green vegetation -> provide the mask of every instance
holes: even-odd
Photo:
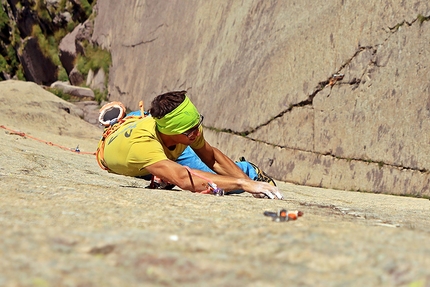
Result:
[[[47,90],[55,95],[60,98],[64,100],[69,101],[71,97],[69,94],[65,93],[61,90],[54,88],[47,88]]]
[[[9,70],[8,69],[8,64],[5,58],[1,55],[0,56],[0,70],[5,71]]]
[[[38,39],[38,43],[42,52],[44,56],[52,60],[54,64],[58,66],[62,64],[59,58],[58,42],[56,41],[54,36],[47,36],[43,34],[41,29],[39,25],[34,25],[33,28],[32,32],[32,36],[37,38]]]
[[[1,5],[0,10],[0,30],[1,30],[9,25],[9,19],[7,14],[5,10],[4,9],[3,5]]]
[[[92,13],[92,11],[93,5],[89,4],[90,3],[86,0],[80,0],[81,6],[83,9],[88,19]]]
[[[66,82],[69,80],[68,75],[65,69],[61,66],[58,71],[58,75],[57,77],[59,81]]]
[[[18,67],[17,72],[16,70],[16,74],[15,74],[18,79],[19,80],[24,81],[26,80],[25,77],[22,65],[20,64]]]
[[[86,41],[83,43],[85,54],[83,55],[78,55],[77,60],[77,67],[79,72],[86,78],[90,70],[96,72],[101,69],[105,72],[106,78],[106,82],[109,77],[109,69],[111,65],[112,61],[110,52],[92,44]],[[96,102],[100,103],[107,98],[107,89],[103,92],[98,90],[94,90]],[[104,84],[107,85],[107,83]]]
[[[96,72],[100,69],[103,69],[106,74],[110,73],[109,72],[109,68],[111,64],[111,56],[109,51],[104,50],[89,43],[85,41],[83,44],[84,45],[85,55],[79,55],[77,61],[77,66],[79,71],[84,75],[87,76],[90,69]]]
[[[430,21],[430,16],[424,16],[421,14],[420,13],[417,17],[418,23],[419,21],[420,26],[426,21]]]
[[[21,67],[22,68],[17,58],[15,51],[12,46],[8,45],[7,47],[6,45],[6,51],[5,55],[0,55],[0,70],[8,74],[11,74]]]
[[[47,9],[46,2],[43,0],[36,0],[34,6],[31,8],[36,11],[39,18],[42,19],[47,22],[51,22],[52,20],[51,16]]]
[[[11,36],[11,45],[15,47],[20,45],[21,41],[21,36],[20,38],[19,29],[15,26],[17,25],[13,25],[11,28],[12,31]]]
[[[79,99],[75,96],[73,96],[61,90],[60,89],[47,87],[46,90],[50,92],[60,98],[66,101],[72,102],[75,101],[79,101]],[[94,90],[95,97],[95,101],[97,101],[99,105],[103,100],[106,100],[107,96],[107,91],[103,92],[102,92],[98,90]]]
[[[39,46],[44,56],[52,61],[58,68],[57,75],[57,79],[61,81],[68,81],[69,77],[60,60],[59,55],[59,44],[64,37],[74,29],[79,23],[83,23],[86,19],[94,19],[93,8],[96,3],[96,0],[81,0],[78,2],[63,0],[58,1],[55,5],[50,5],[44,0],[23,1],[19,0],[12,4],[8,1],[1,1],[0,12],[0,36],[2,36],[2,42],[0,42],[0,69],[4,74],[0,74],[0,80],[6,76],[15,77],[21,80],[26,80],[24,70],[19,60],[18,56],[23,50],[26,41],[22,41],[25,37],[30,36],[36,38]],[[96,72],[101,69],[105,72],[107,80],[109,75],[109,69],[112,63],[110,52],[102,49],[86,41],[82,43],[84,49],[84,53],[77,56],[76,63],[78,69],[83,76],[87,77],[90,70]],[[30,35],[21,35],[14,20],[9,19],[8,11],[13,11],[10,9],[17,9],[18,12],[24,9],[31,9],[31,13],[35,16],[36,20],[32,28]],[[99,103],[107,98],[107,90],[102,92],[98,90],[94,90],[95,98]],[[51,92],[66,100],[70,100],[70,96],[56,89],[51,89]],[[73,18],[65,22],[64,16],[68,12]],[[54,21],[55,18],[60,21]]]
[[[108,95],[107,89],[103,92],[102,92],[97,89],[95,91],[94,89],[95,99],[98,103],[99,104],[104,101],[107,100],[107,93]]]

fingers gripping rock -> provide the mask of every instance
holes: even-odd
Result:
[[[260,185],[257,193],[253,193],[253,196],[257,198],[279,199],[283,199],[283,195],[281,194],[276,186],[261,184],[261,187]]]

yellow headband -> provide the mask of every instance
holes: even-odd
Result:
[[[168,135],[172,135],[181,134],[194,127],[199,123],[200,116],[196,108],[187,96],[186,96],[183,102],[179,106],[169,113],[160,119],[155,118],[156,124],[159,132]]]

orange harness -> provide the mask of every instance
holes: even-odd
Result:
[[[106,127],[103,134],[101,139],[100,139],[96,153],[96,158],[99,165],[102,169],[109,171],[109,169],[104,159],[104,152],[105,142],[106,138],[119,129],[119,128],[125,120],[125,118],[120,120],[117,123],[112,126]]]

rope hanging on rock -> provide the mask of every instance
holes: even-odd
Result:
[[[31,136],[23,132],[21,132],[8,128],[3,125],[1,125],[0,128],[5,129],[9,134],[13,135],[17,135],[25,138],[29,138],[46,144],[51,146],[55,146],[60,148],[64,150],[66,150],[77,153],[82,154],[87,154],[94,155],[97,153],[93,152],[86,152],[80,151],[79,146],[79,145],[75,148],[70,148],[66,147],[47,141]]]

